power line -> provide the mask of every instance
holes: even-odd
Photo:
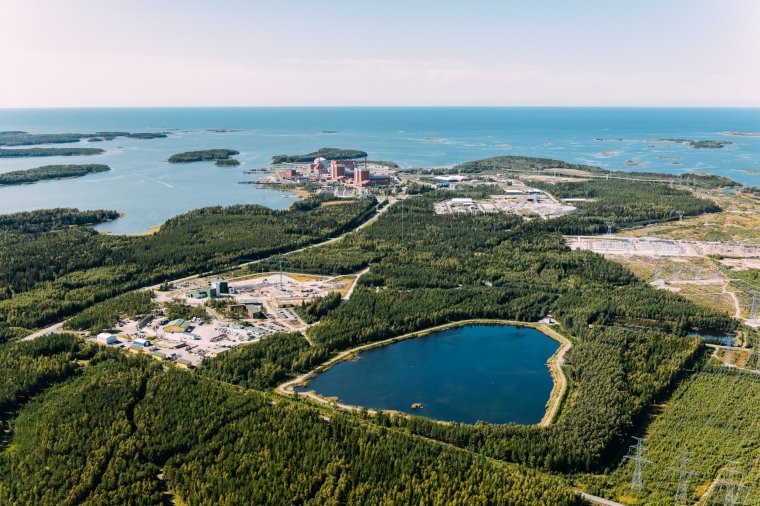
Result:
[[[737,483],[736,478],[741,473],[736,470],[735,465],[739,463],[734,461],[729,461],[730,466],[728,470],[729,474],[729,478],[726,483],[726,494],[724,502],[724,506],[736,506],[738,488],[743,488],[743,485]]]
[[[643,457],[645,438],[634,437],[636,444],[629,447],[629,453],[623,458],[627,459],[634,460],[636,464],[631,484],[631,489],[634,490],[639,491],[643,490],[643,477],[642,472],[643,468],[643,464],[649,464],[653,462]],[[633,450],[634,454],[630,454]]]

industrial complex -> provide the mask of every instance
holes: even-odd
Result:
[[[374,163],[370,163],[365,160],[328,160],[322,157],[316,157],[312,163],[304,164],[287,164],[286,168],[277,169],[274,174],[263,179],[262,182],[316,183],[328,188],[333,187],[341,190],[343,194],[349,193],[353,194],[362,193],[363,189],[370,187],[388,186],[398,181],[394,171],[383,165]],[[352,189],[352,192],[346,192],[345,189]]]
[[[215,278],[200,278],[178,284],[172,290],[157,293],[155,299],[157,310],[152,314],[120,322],[109,332],[100,334],[92,339],[102,345],[123,347],[132,352],[146,353],[156,360],[174,362],[183,367],[195,367],[205,358],[243,344],[256,342],[268,335],[280,332],[304,331],[308,325],[296,314],[295,307],[335,291],[346,296],[356,280],[356,276],[327,277],[278,272],[256,274],[227,279]],[[168,305],[180,305],[199,312],[205,316],[170,319],[166,317]]]

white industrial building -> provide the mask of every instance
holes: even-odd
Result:
[[[118,343],[118,339],[114,334],[108,333],[101,333],[97,335],[96,340],[100,343],[108,345]]]

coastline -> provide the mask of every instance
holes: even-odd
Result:
[[[409,417],[414,415],[393,410],[378,410],[339,402],[336,398],[325,397],[313,391],[297,392],[294,387],[299,386],[339,363],[347,360],[351,360],[359,353],[409,339],[423,337],[436,332],[469,325],[508,325],[535,329],[552,339],[559,342],[560,346],[547,362],[548,367],[553,380],[553,387],[546,405],[547,408],[543,417],[536,425],[542,427],[550,425],[559,409],[567,391],[567,379],[562,369],[565,354],[572,346],[572,342],[546,324],[497,319],[468,319],[449,323],[398,336],[384,340],[366,344],[343,351],[311,370],[279,385],[273,390],[277,393],[287,397],[306,397],[317,404],[333,406],[348,411],[360,411],[365,410],[370,414],[374,414],[380,411]],[[431,419],[437,423],[450,424],[454,422]]]

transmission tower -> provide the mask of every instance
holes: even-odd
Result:
[[[682,270],[680,267],[675,270],[675,274],[674,281],[680,281],[681,279],[681,274]]]
[[[679,221],[682,221],[683,217],[685,214],[685,212],[683,211],[677,211],[677,213],[676,213],[679,217]]]
[[[738,498],[738,489],[743,487],[736,480],[737,475],[742,474],[735,469],[736,461],[729,461],[730,466],[728,470],[729,473],[729,477],[726,483],[726,494],[724,502],[724,506],[735,506]]]
[[[629,447],[629,453],[623,458],[635,461],[635,468],[631,484],[631,489],[634,490],[639,491],[643,490],[643,478],[642,474],[643,464],[653,463],[644,457],[643,456],[645,438],[634,437],[636,444]]]
[[[613,227],[614,229],[615,223],[612,221],[605,221],[605,225],[607,226],[608,234],[609,235],[613,234],[612,233]]]
[[[675,497],[675,503],[680,506],[685,506],[688,504],[689,494],[689,483],[692,477],[696,474],[695,471],[688,469],[688,465],[690,460],[688,456],[684,454],[679,458],[680,462],[680,466],[677,469],[671,468],[670,469],[679,472],[679,481]]]
[[[749,319],[756,319],[757,315],[757,292],[753,290],[752,295],[752,299],[750,312],[749,317]]]
[[[700,281],[703,270],[703,268],[697,268],[696,272],[695,273],[695,279],[696,281]]]

